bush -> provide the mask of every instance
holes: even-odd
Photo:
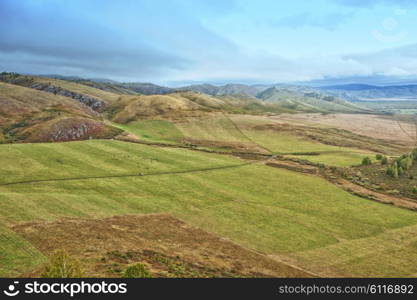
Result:
[[[392,166],[388,166],[386,170],[386,174],[389,176],[394,177],[394,168]]]
[[[396,178],[399,176],[400,176],[405,173],[404,172],[404,171],[402,167],[400,167],[402,166],[398,167],[398,176]]]
[[[56,250],[49,259],[49,263],[45,266],[44,270],[41,275],[42,278],[81,278],[84,274],[78,261],[71,257],[69,255],[65,250]]]
[[[380,154],[376,154],[376,160],[382,160],[383,156]]]
[[[381,160],[381,164],[383,165],[387,165],[388,163],[388,158],[385,156],[383,156]]]
[[[415,185],[411,190],[411,191],[413,194],[417,194],[417,188]]]
[[[416,148],[412,150],[411,155],[411,156],[413,160],[417,160],[417,148]]]
[[[152,278],[151,274],[150,273],[143,264],[139,263],[134,264],[126,268],[122,277],[125,278]]]
[[[407,157],[402,158],[400,162],[400,165],[403,170],[408,170],[412,167],[413,163],[413,159],[409,156],[405,156]]]
[[[365,157],[364,159],[363,157],[362,164],[363,165],[368,165],[372,164],[372,162],[370,158],[369,157]]]

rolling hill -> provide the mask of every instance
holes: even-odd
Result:
[[[360,100],[365,101],[375,100],[386,101],[392,100],[390,101],[400,100],[404,101],[409,100],[417,100],[417,85],[402,85],[382,86],[378,86],[362,84],[348,84],[344,85],[325,86],[320,88],[321,90],[334,95],[349,100],[356,101]]]
[[[275,103],[285,108],[291,109],[295,111],[316,112],[370,112],[371,110],[334,97],[312,91],[305,91],[298,89],[293,89],[272,87],[263,91],[256,96],[265,101]]]
[[[101,115],[87,106],[70,98],[66,97],[15,85],[0,82],[0,125],[1,129],[0,134],[0,142],[11,142],[24,141],[28,142],[51,141],[63,141],[96,138],[109,138],[114,136],[121,131],[103,124]]]

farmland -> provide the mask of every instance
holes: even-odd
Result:
[[[417,217],[414,212],[384,205],[351,195],[320,178],[265,166],[260,162],[249,164],[228,156],[168,148],[162,148],[112,141],[85,141],[72,143],[4,145],[0,147],[2,161],[0,193],[0,218],[3,228],[31,221],[52,221],[66,217],[101,218],[117,215],[157,213],[168,213],[192,225],[227,238],[238,244],[296,263],[306,269],[317,272],[316,260],[308,260],[302,254],[314,252],[317,260],[327,258],[329,251],[340,251],[340,257],[333,262],[331,271],[320,270],[321,275],[347,276],[351,275],[370,276],[406,276],[415,273],[417,268],[410,257],[394,251],[397,244],[392,242],[392,235],[398,231],[408,243],[404,243],[404,250],[412,251],[412,226],[417,225]],[[359,247],[361,241],[366,242],[372,255],[382,247],[386,253],[392,253],[392,260],[401,261],[393,270],[390,259],[374,257],[379,266],[372,269],[366,260],[356,260],[355,270],[346,269],[346,262],[355,259],[354,247]],[[15,260],[21,262],[20,272],[28,272],[31,266],[42,261],[42,255],[37,254],[29,261],[20,260],[11,244],[2,255],[11,256],[9,265]],[[3,276],[16,274],[11,270],[3,268]],[[21,237],[10,235],[17,243],[22,242]]]

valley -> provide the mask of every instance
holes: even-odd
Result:
[[[56,250],[65,250],[85,266],[85,275],[93,277],[121,277],[126,268],[135,263],[142,263],[153,277],[412,277],[417,274],[416,254],[417,198],[411,190],[416,177],[387,178],[377,155],[383,156],[392,161],[415,148],[416,126],[412,116],[386,114],[382,109],[370,108],[299,87],[266,88],[262,91],[245,86],[230,86],[214,89],[206,86],[154,90],[138,93],[139,85],[100,83],[84,80],[70,80],[3,73],[0,84],[0,259],[0,277],[40,276],[45,265]],[[384,188],[380,182],[392,182]],[[414,165],[409,172],[415,174]]]

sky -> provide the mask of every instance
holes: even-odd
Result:
[[[0,70],[34,74],[56,74],[89,78],[106,78],[120,81],[145,82],[174,86],[196,83],[272,83],[317,80],[348,77],[352,78],[395,77],[402,78],[417,77],[417,0],[293,0],[289,1],[273,0],[46,0],[0,0]]]

